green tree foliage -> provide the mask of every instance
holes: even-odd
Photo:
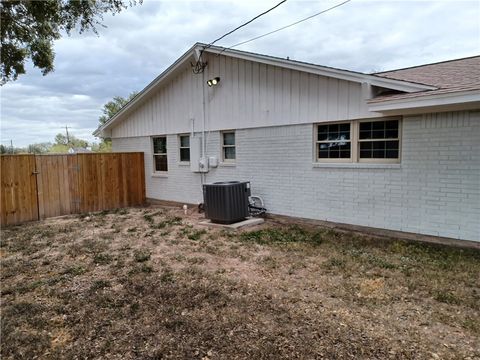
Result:
[[[103,115],[99,117],[99,126],[101,126],[107,122],[111,118],[124,106],[138,94],[138,92],[132,92],[126,99],[120,96],[116,96],[110,101],[105,104],[102,109]],[[112,144],[111,139],[107,138],[102,138],[102,141],[97,145],[95,144],[92,149],[93,151],[98,152],[112,152]]]
[[[49,152],[52,145],[51,143],[47,142],[45,143],[40,143],[32,144],[28,145],[26,151],[31,154],[43,154]]]
[[[84,140],[78,138],[73,135],[69,135],[68,138],[65,134],[59,133],[55,136],[55,144],[53,145],[63,145],[71,147],[85,148],[88,146],[88,142]]]
[[[1,146],[0,144],[0,154],[23,154],[27,153],[27,149],[25,148],[16,147],[6,146],[2,144]]]
[[[50,153],[67,153],[70,148],[87,148],[89,145],[87,141],[78,138],[71,134],[67,137],[65,134],[59,133],[55,136],[54,143],[49,150]]]
[[[124,106],[138,94],[138,92],[133,92],[126,98],[124,98],[120,96],[115,96],[112,100],[108,102],[104,105],[102,110],[103,114],[99,119],[99,124],[100,126],[104,124],[112,117]]]
[[[95,152],[111,152],[112,150],[112,141],[109,139],[104,139],[99,143],[93,143],[92,146],[92,151]]]
[[[55,136],[55,143],[50,142],[36,143],[28,145],[24,148],[5,146],[7,145],[0,144],[0,154],[35,154],[58,153],[56,154],[68,153],[71,148],[88,148],[90,145],[92,152],[112,152],[112,145],[111,140],[107,139],[99,143],[89,143],[86,141],[78,138],[73,135],[69,135],[68,141],[66,135],[60,133]]]
[[[136,4],[137,0],[44,0],[40,1],[30,0],[3,0],[0,3],[1,23],[0,29],[1,39],[0,55],[1,59],[1,84],[17,79],[18,75],[25,73],[25,61],[30,58],[34,66],[40,68],[44,76],[54,69],[54,59],[53,42],[61,37],[63,31],[69,34],[76,29],[79,33],[90,31],[97,33],[97,26],[102,26],[103,14],[109,13],[113,14],[118,13],[128,7]]]

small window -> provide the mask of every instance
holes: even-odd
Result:
[[[152,139],[153,143],[153,147],[154,167],[155,171],[158,172],[162,171],[163,172],[168,171],[167,150],[167,139],[165,135],[161,137],[155,137]]]
[[[179,144],[180,158],[180,162],[189,162],[190,160],[190,136],[188,135],[180,135],[179,138]]]
[[[340,161],[350,160],[351,156],[351,127],[350,123],[339,123],[335,124],[319,125],[317,128],[317,157],[319,160],[328,159],[336,159]]]
[[[234,162],[236,158],[235,136],[235,132],[223,132],[222,135],[222,153],[223,161],[226,162]]]
[[[400,143],[399,138],[399,120],[389,120],[385,121],[359,122],[359,160],[378,159],[399,159],[399,147]]]

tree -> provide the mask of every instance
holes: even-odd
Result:
[[[87,148],[89,144],[87,141],[78,138],[73,135],[69,135],[67,140],[67,136],[59,132],[55,137],[55,143],[50,147],[49,152],[52,153],[67,153],[70,148]]]
[[[110,152],[112,151],[112,143],[110,139],[104,139],[99,143],[93,143],[92,146],[92,151],[95,152],[101,153]]]
[[[72,147],[86,148],[88,146],[88,142],[84,140],[78,138],[73,135],[69,135],[67,139],[67,136],[61,133],[58,133],[55,137],[55,144],[58,145],[64,145]]]
[[[67,139],[67,136],[61,133],[58,133],[55,137],[55,145],[63,145],[73,147],[85,148],[88,146],[88,142],[84,140],[78,138],[73,135],[69,135]]]
[[[75,28],[80,33],[91,31],[98,35],[96,27],[102,26],[103,14],[107,13],[116,14],[130,6],[136,5],[136,0],[45,0],[41,1],[29,0],[13,0],[7,1],[1,0],[0,5],[1,21],[0,32],[1,84],[17,79],[18,75],[25,73],[25,61],[30,58],[34,66],[40,68],[44,76],[54,69],[54,59],[53,42],[61,37],[62,30],[69,35]],[[142,0],[138,0],[140,4]]]
[[[43,154],[49,152],[51,147],[52,147],[52,144],[48,142],[44,142],[46,143],[41,143],[31,144],[27,146],[27,152],[33,154]]]
[[[126,99],[120,96],[116,96],[110,101],[105,104],[102,109],[103,115],[99,117],[99,126],[101,126],[107,122],[111,118],[124,106],[138,94],[138,92],[132,92]],[[110,152],[112,148],[112,143],[110,138],[102,138],[102,140],[97,147],[93,147],[95,152]]]
[[[103,114],[99,119],[100,126],[104,124],[111,118],[124,106],[138,94],[138,92],[133,92],[126,98],[124,98],[120,96],[115,96],[112,100],[108,102],[104,105],[102,110]]]

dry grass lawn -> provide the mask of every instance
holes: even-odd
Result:
[[[200,215],[170,208],[125,209],[126,210],[60,218],[3,229],[1,243],[1,359],[63,358],[142,359],[409,359],[480,359],[480,251],[372,238],[310,226],[296,226],[271,220],[256,228],[238,232],[203,228],[197,225]]]

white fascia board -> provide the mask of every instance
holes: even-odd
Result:
[[[480,103],[480,90],[475,90],[473,91],[469,91],[431,95],[423,95],[418,97],[412,98],[398,99],[386,100],[377,103],[373,102],[368,104],[368,110],[374,112],[380,112],[411,109],[443,106],[463,104]]]
[[[343,80],[361,83],[368,83],[372,85],[405,92],[412,92],[438,89],[432,86],[404,81],[384,78],[378,76],[325,67],[319,65],[304,63],[296,61],[282,59],[269,56],[228,49],[212,46],[204,51],[219,55],[221,54],[245,60],[263,63],[269,65],[281,67],[299,71],[306,72],[322,76],[331,77]]]
[[[131,109],[147,97],[151,90],[155,88],[166,78],[181,66],[185,63],[184,62],[193,56],[197,57],[197,52],[199,49],[198,44],[196,44],[186,52],[164,71],[158,76],[149,84],[136,96],[122,108],[119,112],[110,119],[103,125],[93,132],[93,136],[98,136],[102,134],[112,125],[120,119]]]

